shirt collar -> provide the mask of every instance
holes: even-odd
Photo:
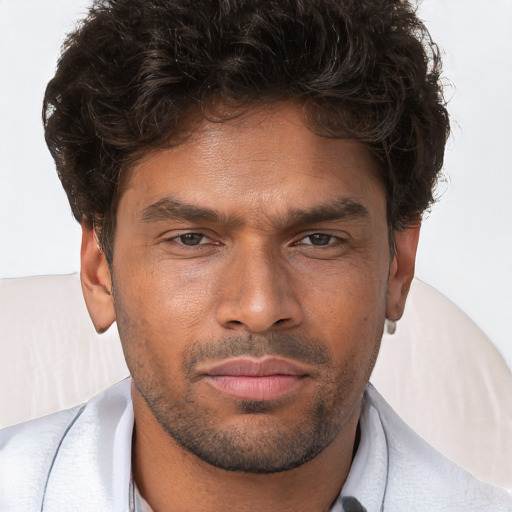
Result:
[[[134,417],[130,391],[130,379],[127,379],[90,400],[64,432],[54,455],[48,476],[41,509],[45,512],[60,512],[64,510],[83,510],[84,503],[88,503],[88,509],[97,512],[105,512],[128,509],[129,485],[131,462],[131,445]]]
[[[382,512],[388,477],[388,450],[386,438],[379,414],[375,408],[370,402],[367,390],[363,398],[362,409],[359,422],[360,432],[360,442],[348,476],[343,487],[339,498],[330,512]]]

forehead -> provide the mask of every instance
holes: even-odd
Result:
[[[317,135],[306,125],[302,108],[298,105],[289,102],[251,110],[229,121],[213,122],[203,119],[196,124],[189,138],[178,146],[149,153],[134,167],[124,187],[120,202],[120,209],[128,205],[134,216],[165,197],[177,198],[181,201],[220,211],[234,209],[251,214],[279,215],[292,208],[313,208],[317,205],[346,198],[362,204],[369,209],[376,208],[385,211],[385,193],[379,169],[366,145],[352,139],[333,139]]]

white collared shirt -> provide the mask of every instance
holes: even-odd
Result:
[[[128,379],[104,391],[84,405],[0,431],[0,511],[5,512],[59,512],[70,510],[78,512],[97,512],[130,511],[131,502],[143,511],[144,501],[137,498],[136,488],[131,488],[131,454],[133,423],[133,409],[130,391],[130,380]],[[332,512],[512,512],[512,497],[504,491],[478,481],[433,449],[401,420],[370,384],[365,391],[360,419],[360,444],[339,498],[332,507]]]

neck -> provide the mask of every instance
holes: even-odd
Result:
[[[325,512],[337,498],[349,472],[353,454],[360,408],[356,409],[331,444],[310,461],[294,469],[270,474],[253,474],[223,470],[206,463],[181,447],[167,434],[149,411],[144,401],[135,391],[133,397],[136,422],[134,431],[132,461],[134,479],[141,494],[155,512],[187,512],[193,510],[212,512],[220,510],[241,512],[257,510],[261,512],[287,511],[302,512]]]

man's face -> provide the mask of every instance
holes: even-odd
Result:
[[[368,150],[359,142],[318,137],[305,126],[300,107],[284,103],[265,110],[255,110],[238,119],[223,123],[202,122],[189,140],[177,147],[148,154],[133,170],[123,190],[118,209],[113,266],[114,300],[118,326],[128,365],[135,383],[134,407],[150,412],[173,441],[204,461],[224,469],[261,473],[287,470],[314,458],[358,418],[361,397],[376,356],[383,327],[390,260],[384,187]]]

